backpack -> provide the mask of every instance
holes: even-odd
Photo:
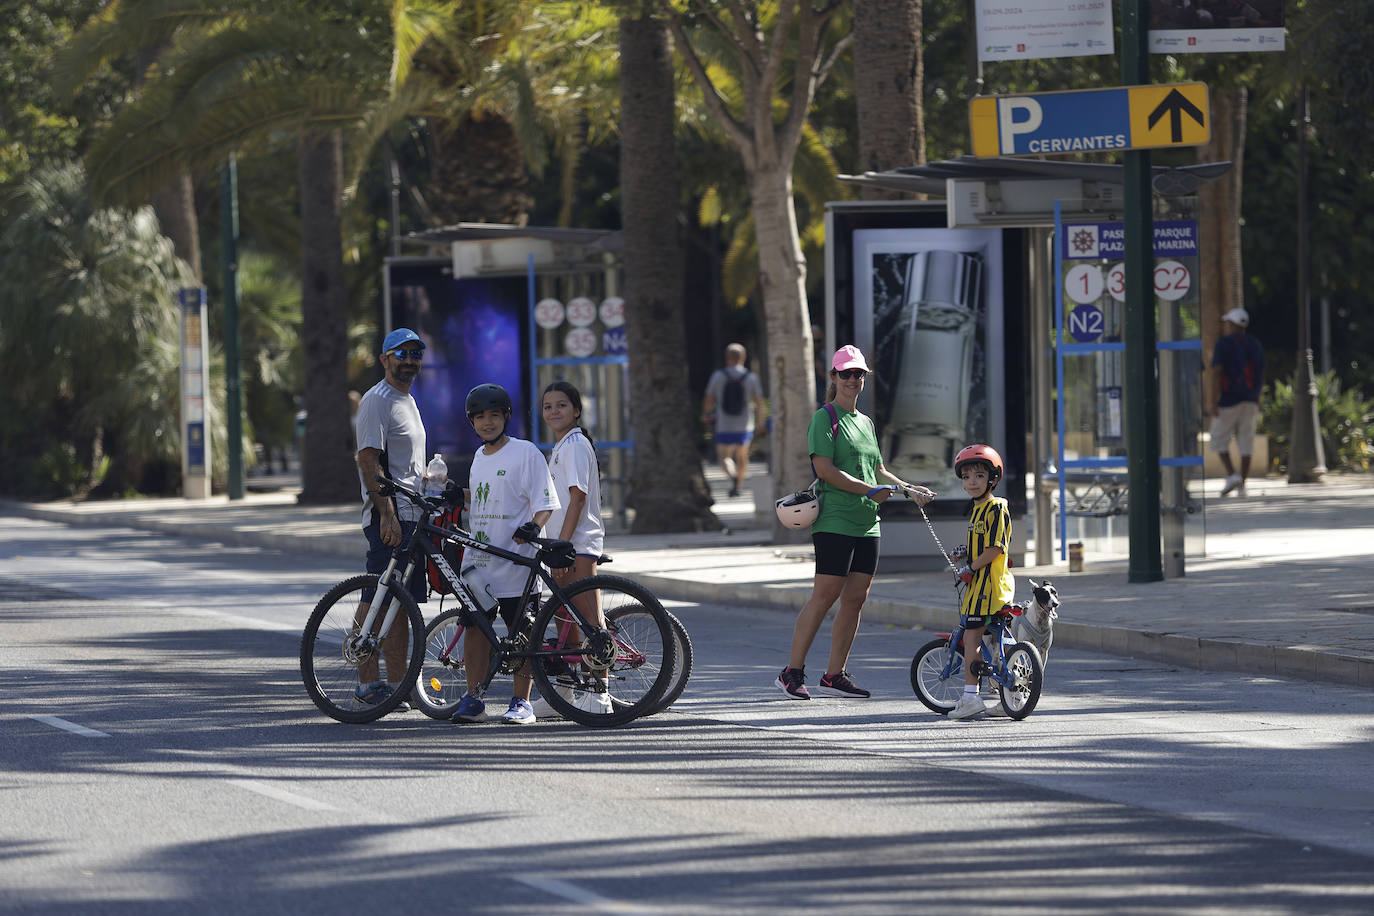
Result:
[[[721,412],[734,416],[739,415],[744,412],[746,407],[745,382],[751,373],[747,371],[742,375],[732,376],[727,374],[721,397]]]
[[[431,542],[439,548],[452,569],[456,571],[462,567],[463,547],[443,541],[437,537],[431,536]],[[452,594],[452,590],[441,575],[431,559],[426,557],[426,569],[430,592],[442,595]],[[447,528],[456,528],[459,523],[462,506],[449,506],[439,512],[433,520],[436,525]]]

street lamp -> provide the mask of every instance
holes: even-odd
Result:
[[[1290,484],[1318,482],[1326,472],[1317,405],[1317,394],[1313,371],[1313,357],[1310,342],[1309,242],[1306,147],[1310,124],[1307,88],[1300,89],[1298,119],[1298,262],[1297,267],[1298,331],[1297,365],[1294,382],[1288,478]]]

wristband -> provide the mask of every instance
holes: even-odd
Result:
[[[879,485],[869,489],[866,495],[868,499],[873,499],[875,495],[887,488]]]

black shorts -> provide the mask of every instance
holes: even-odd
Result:
[[[824,532],[813,532],[812,537],[815,550],[815,574],[844,577],[852,573],[859,573],[871,576],[875,574],[879,556],[879,538],[866,536],[860,537]]]
[[[507,598],[498,598],[497,608],[487,613],[488,619],[494,622],[498,611],[506,626],[508,635],[513,635],[513,631],[519,621],[520,597],[509,597]]]
[[[374,508],[371,520],[363,529],[368,545],[365,569],[367,573],[380,575],[384,571],[392,556],[393,548],[382,543],[380,536],[380,520]],[[425,603],[427,599],[428,587],[426,564],[419,563],[408,584],[408,590],[417,603]],[[402,537],[406,536],[418,526],[416,522],[401,521]],[[370,602],[375,594],[375,589],[365,588],[362,593],[361,600]]]

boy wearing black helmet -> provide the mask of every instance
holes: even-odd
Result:
[[[515,551],[532,557],[536,549],[524,539],[536,535],[560,503],[544,457],[531,441],[512,438],[506,432],[512,412],[510,396],[500,385],[484,384],[469,391],[465,407],[468,420],[484,444],[476,451],[470,472],[468,507],[472,533],[478,540],[507,548],[513,540],[520,545]],[[527,576],[525,569],[491,554],[471,550],[468,555],[498,602],[500,614],[510,629],[518,622],[519,604]],[[469,638],[464,640],[464,658],[468,690],[451,718],[456,723],[485,721],[485,703],[475,692],[486,677],[490,651],[484,638]],[[529,699],[531,680],[525,668],[514,677],[514,696],[500,722],[507,724],[530,724],[536,720]],[[478,637],[482,634],[469,630],[469,636]]]
[[[1007,562],[1011,539],[1011,518],[1007,500],[991,495],[1004,471],[1002,459],[996,450],[987,445],[975,444],[962,449],[956,456],[953,468],[973,502],[966,545],[968,561],[958,572],[959,578],[966,586],[961,605],[965,632],[963,645],[965,685],[961,699],[948,716],[953,719],[964,719],[984,713],[995,715],[1002,714],[1000,703],[989,710],[978,695],[979,677],[973,671],[989,618],[1013,601],[1014,583]]]

